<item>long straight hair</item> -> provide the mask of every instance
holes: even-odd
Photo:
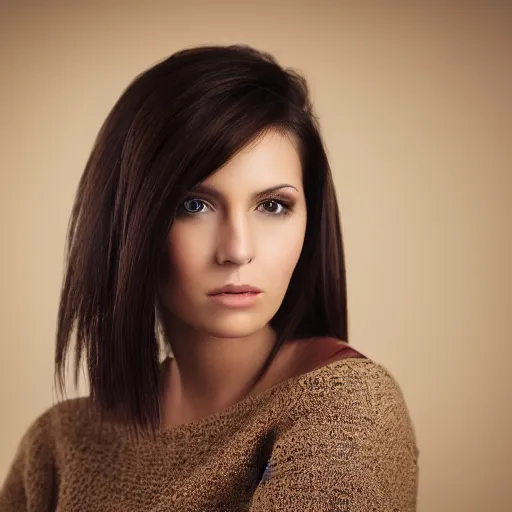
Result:
[[[262,376],[286,339],[326,336],[348,341],[345,267],[340,220],[331,172],[305,78],[297,70],[281,67],[273,56],[245,45],[189,47],[173,54],[136,77],[120,97],[102,125],[79,182],[68,226],[65,270],[58,313],[55,358],[55,381],[62,397],[65,387],[66,364],[72,331],[76,325],[74,380],[76,387],[82,358],[86,357],[91,404],[97,405],[102,414],[115,409],[122,410],[135,430],[151,428],[154,433],[160,423],[160,404],[159,399],[161,342],[158,337],[159,309],[157,301],[158,270],[165,254],[166,240],[179,206],[189,190],[220,168],[238,152],[270,130],[293,136],[301,161],[307,212],[307,224],[303,248],[281,306],[270,322],[277,336],[275,345],[258,377]]]

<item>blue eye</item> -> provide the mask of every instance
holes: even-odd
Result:
[[[192,199],[188,199],[183,202],[183,206],[185,213],[193,214],[200,213],[203,211],[203,206],[204,208],[205,204],[202,200],[195,198],[190,198]]]

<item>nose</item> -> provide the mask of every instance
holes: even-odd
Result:
[[[249,222],[243,215],[239,215],[223,219],[222,223],[219,228],[217,240],[215,259],[218,264],[222,264],[231,263],[237,265],[241,265],[249,263],[254,257],[253,251],[252,234]]]

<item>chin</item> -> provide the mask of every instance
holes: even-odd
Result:
[[[207,332],[213,336],[220,338],[241,338],[249,336],[259,331],[267,326],[269,320],[255,319],[245,315],[237,317],[237,315],[230,315],[225,318],[217,318],[214,322],[201,326],[200,330]]]

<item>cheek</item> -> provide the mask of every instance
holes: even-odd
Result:
[[[264,250],[260,252],[265,263],[265,272],[267,276],[273,276],[269,282],[273,283],[280,288],[287,288],[289,281],[297,263],[301,253],[303,245],[305,232],[305,223],[299,222],[294,226],[282,232],[278,239],[268,240],[263,245]]]
[[[169,275],[174,285],[172,289],[181,288],[185,288],[201,278],[201,273],[206,264],[207,255],[209,248],[207,236],[204,234],[200,235],[192,230],[180,225],[172,228],[168,238],[168,251]],[[198,243],[199,239],[202,242]]]

